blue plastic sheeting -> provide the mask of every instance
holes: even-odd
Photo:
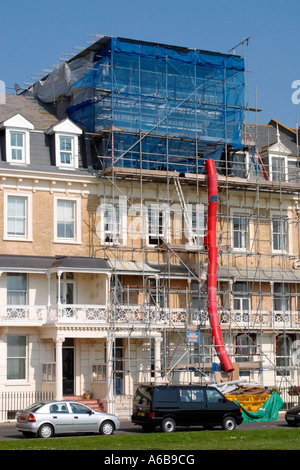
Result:
[[[107,45],[95,55],[94,69],[72,86],[86,91],[86,97],[78,104],[67,109],[69,116],[73,121],[83,125],[91,132],[97,132],[115,126],[127,134],[127,139],[115,139],[114,152],[120,157],[125,150],[124,146],[131,142],[131,134],[137,142],[139,133],[147,134],[146,147],[154,149],[150,159],[143,154],[143,165],[153,168],[158,164],[173,164],[173,169],[195,172],[201,167],[196,161],[198,157],[196,147],[204,154],[209,153],[214,159],[219,155],[226,143],[237,149],[242,147],[241,130],[244,112],[244,60],[236,56],[230,56],[199,51],[111,38]],[[172,152],[168,152],[169,158],[165,159],[166,153],[161,153],[155,146],[155,135],[165,140],[164,146],[170,145],[170,137],[174,137]],[[195,141],[186,150],[186,155],[181,155],[182,143],[179,139],[187,139]],[[136,158],[131,153],[126,159],[118,158],[116,164],[122,160],[124,165],[135,165]],[[188,167],[184,170],[185,160]],[[91,100],[91,90],[94,96]]]
[[[201,151],[195,140],[179,139],[168,139],[164,137],[159,137],[147,136],[137,143],[137,135],[114,132],[114,139],[109,135],[103,138],[102,142],[101,157],[102,167],[106,168],[112,165],[127,168],[137,168],[176,171],[180,173],[205,173],[205,159],[214,157],[217,160],[216,167],[221,157],[224,146],[212,145],[205,147]],[[198,158],[195,157],[198,153]]]

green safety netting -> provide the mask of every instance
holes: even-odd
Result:
[[[233,401],[240,406],[242,410],[243,422],[264,421],[273,421],[277,420],[279,411],[283,405],[283,401],[278,393],[274,391],[260,409],[255,412],[251,412],[247,410],[239,404],[237,400]]]

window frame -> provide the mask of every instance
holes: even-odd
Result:
[[[19,305],[21,306],[28,305],[28,294],[29,296],[28,287],[28,278],[27,273],[13,272],[7,272],[6,275],[6,302],[7,306],[14,305]],[[8,288],[8,280],[10,275],[17,275],[24,276],[26,280],[26,289],[24,290],[19,289],[21,290],[16,289],[10,290]],[[10,292],[24,292],[25,294],[25,299],[24,303],[17,303],[13,302],[13,303],[8,302],[8,293]]]
[[[34,129],[34,125],[26,119],[20,114],[17,114],[12,117],[8,119],[1,124],[1,128],[5,129],[5,143],[6,161],[11,164],[18,165],[30,165],[30,131]],[[13,159],[12,156],[12,150],[14,147],[11,142],[11,134],[14,133],[23,134],[22,158],[21,160]]]
[[[235,251],[246,251],[248,250],[249,240],[249,217],[247,213],[246,214],[242,214],[234,212],[232,214],[232,246]],[[234,223],[234,219],[239,219],[240,222],[242,218],[243,219],[247,219],[245,221],[245,229],[243,230],[235,230]],[[239,240],[244,239],[244,246],[235,246],[235,234],[237,233],[240,235]],[[239,225],[241,225],[240,223],[239,221]]]
[[[58,168],[63,169],[76,170],[79,166],[79,136],[82,135],[82,129],[76,125],[68,118],[67,118],[48,129],[47,134],[50,135],[54,135],[55,159],[55,164]],[[71,157],[70,163],[61,162],[61,158],[60,141],[61,138],[70,138],[72,143],[71,146],[72,148],[70,153]]]
[[[71,197],[67,197],[59,195],[54,195],[54,235],[53,239],[54,243],[77,244],[82,244],[81,237],[81,198],[75,196]],[[58,225],[58,201],[65,201],[74,203],[74,237],[59,237],[57,231]]]
[[[56,162],[56,166],[60,168],[69,168],[73,169],[78,168],[78,136],[73,134],[63,133],[60,132],[55,134],[55,146]],[[71,145],[71,150],[69,151],[61,149],[61,139],[70,139]],[[70,154],[70,163],[62,162],[61,159],[61,153]]]
[[[280,214],[273,213],[271,217],[271,222],[270,226],[271,230],[271,234],[272,252],[275,253],[288,253],[289,251],[289,228],[286,214],[284,217]],[[285,230],[284,235],[285,243],[284,241],[284,245],[282,248],[282,239],[283,241],[281,230],[279,231],[281,232],[274,232],[274,222],[275,220],[279,220],[281,225],[282,222],[284,225]],[[278,238],[279,236],[279,248],[275,248],[274,237],[276,234]]]
[[[147,246],[152,247],[156,247],[160,245],[159,238],[163,239],[168,243],[170,240],[170,209],[168,204],[162,203],[163,204],[151,202],[146,204],[147,210],[147,216],[146,231],[147,229],[146,238],[146,242]],[[151,232],[153,226],[151,223],[149,214],[153,209],[158,215],[158,232]],[[161,226],[160,223],[160,218],[161,220]]]
[[[101,242],[101,245],[110,246],[118,245],[119,246],[127,246],[127,203],[126,198],[121,196],[118,200],[113,200],[109,202],[105,199],[101,199],[101,202],[98,209],[97,208],[97,213],[100,217],[100,221],[98,225],[96,230]],[[106,225],[111,223],[111,230],[106,230]],[[109,222],[109,218],[106,214],[106,212],[110,212],[111,213],[110,217],[111,219]],[[105,239],[110,236],[110,240]]]
[[[28,336],[23,334],[18,335],[10,334],[11,335],[7,335],[6,348],[6,381],[9,383],[16,382],[14,383],[27,382],[28,378]],[[16,337],[25,338],[25,356],[9,356],[8,353],[8,338],[13,336]],[[24,362],[24,378],[9,378],[8,375],[9,371],[9,367],[8,364],[10,359],[17,359],[21,360],[21,358]]]
[[[4,196],[4,215],[3,240],[10,241],[22,241],[31,242],[33,241],[32,214],[32,193],[22,192],[24,191],[13,192],[9,191],[5,191]],[[16,198],[25,199],[25,234],[20,236],[16,235],[12,235],[8,233],[8,219],[9,215],[8,210],[8,206],[9,198]]]

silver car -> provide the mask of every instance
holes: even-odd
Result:
[[[16,429],[21,432],[26,437],[32,437],[36,434],[41,438],[49,438],[56,434],[79,433],[91,433],[93,432],[108,435],[113,434],[114,431],[120,428],[120,421],[118,417],[114,415],[96,411],[79,402],[73,401],[53,401],[51,402],[37,402],[18,412],[16,416]]]

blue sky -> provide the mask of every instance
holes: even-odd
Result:
[[[17,83],[24,88],[24,82],[32,82],[33,74],[49,68],[67,53],[79,52],[73,47],[87,47],[92,38],[86,34],[94,34],[123,37],[156,42],[225,53],[250,36],[249,44],[244,49],[247,70],[246,79],[246,101],[250,107],[255,107],[257,98],[257,107],[264,111],[257,113],[248,113],[246,118],[248,122],[268,123],[273,117],[287,126],[296,127],[296,122],[300,123],[300,104],[292,103],[292,83],[300,78],[299,43],[300,28],[299,24],[300,12],[300,0],[250,0],[209,0],[93,0],[52,0],[48,3],[35,0],[27,1],[2,1],[1,8],[0,54],[0,80],[4,81],[8,92],[14,92],[10,89]],[[236,54],[243,55],[243,47],[237,47]]]

